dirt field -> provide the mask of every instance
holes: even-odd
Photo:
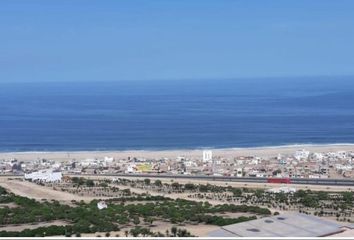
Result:
[[[26,197],[38,200],[44,199],[51,200],[56,200],[65,202],[70,203],[71,200],[82,201],[88,202],[97,198],[93,197],[87,197],[79,196],[65,192],[57,191],[47,187],[41,186],[37,184],[25,181],[15,180],[11,180],[4,178],[0,178],[0,185],[9,191],[17,195]],[[103,196],[99,199],[104,198]]]
[[[34,224],[20,224],[12,225],[0,226],[0,231],[22,231],[26,229],[35,229],[39,227],[46,227],[54,225],[58,226],[62,226],[69,225],[69,223],[60,220],[56,220],[56,221],[47,222],[43,222]]]
[[[208,232],[215,230],[220,228],[220,227],[212,225],[193,225],[189,224],[180,226],[179,225],[175,225],[167,222],[159,221],[155,221],[152,227],[146,226],[153,232],[159,232],[163,234],[165,234],[167,229],[170,233],[171,231],[171,227],[175,226],[180,229],[185,229],[193,235],[196,236],[203,237],[207,236]],[[128,228],[123,228],[119,231],[114,232],[110,232],[110,237],[114,237],[118,235],[121,237],[125,237],[125,231],[128,231],[134,227],[126,227]],[[98,232],[100,233],[88,234],[82,234],[82,237],[95,237],[99,235],[103,237],[104,237],[106,233],[104,232]],[[132,237],[129,234],[128,237]]]

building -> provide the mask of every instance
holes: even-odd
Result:
[[[101,201],[97,203],[97,208],[100,210],[108,208],[107,204],[103,201]]]
[[[57,171],[53,171],[52,169],[45,169],[47,170],[42,170],[30,173],[26,173],[24,177],[26,181],[27,180],[35,181],[50,182],[60,182],[62,179],[62,173]]]
[[[267,189],[266,192],[273,193],[294,193],[296,192],[296,188],[290,187],[278,187],[280,188],[275,188]]]
[[[303,149],[303,150],[296,151],[294,155],[294,158],[299,161],[304,160],[308,160],[310,153],[310,152]]]
[[[236,177],[243,177],[243,169],[241,168],[237,168],[236,173]]]
[[[208,234],[208,237],[232,237],[236,238],[239,237],[264,238],[299,237],[322,237],[331,236],[350,230],[354,229],[352,224],[339,223],[334,221],[326,220],[315,216],[297,213],[293,214],[286,214],[263,218],[246,222],[225,226],[224,226],[217,230],[213,231]]]
[[[210,150],[204,150],[203,153],[203,162],[211,162],[212,160],[212,151]]]

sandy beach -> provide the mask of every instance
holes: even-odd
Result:
[[[132,157],[150,159],[168,158],[173,159],[180,156],[186,157],[192,159],[201,159],[203,149],[197,149],[193,150],[189,149],[180,149],[176,150],[138,150],[116,151],[72,151],[68,152],[64,151],[52,152],[0,152],[0,159],[10,159],[14,158],[21,161],[27,161],[39,159],[47,159],[60,161],[61,160],[69,160],[74,159],[79,160],[89,158],[102,158],[106,156],[113,157],[116,159],[126,159]],[[235,148],[213,149],[213,156],[218,157],[231,158],[241,156],[253,156],[266,157],[277,156],[277,154],[292,154],[298,150],[305,149],[312,152],[324,152],[347,151],[354,151],[354,144],[328,144],[326,145],[294,145],[282,146],[266,147],[244,148]]]

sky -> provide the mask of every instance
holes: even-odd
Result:
[[[304,76],[323,76],[354,75],[354,1],[350,0],[300,0],[292,1],[270,0],[242,0],[94,0],[88,1],[78,0],[0,0],[0,82],[67,82],[100,81],[194,79],[205,79]]]

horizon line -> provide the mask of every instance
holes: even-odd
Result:
[[[31,81],[0,81],[0,84],[20,84],[53,83],[51,84],[60,83],[74,83],[72,84],[81,83],[108,83],[131,82],[156,82],[167,81],[165,82],[172,81],[170,82],[177,81],[204,81],[221,80],[230,81],[253,80],[270,79],[274,80],[287,79],[315,78],[333,78],[335,77],[350,78],[354,77],[354,74],[341,74],[339,75],[300,75],[286,76],[288,75],[280,76],[258,76],[250,77],[252,76],[238,77],[222,77],[188,78],[160,78],[138,79],[134,79],[98,80],[66,80],[58,81],[60,80],[48,81],[39,80]]]

